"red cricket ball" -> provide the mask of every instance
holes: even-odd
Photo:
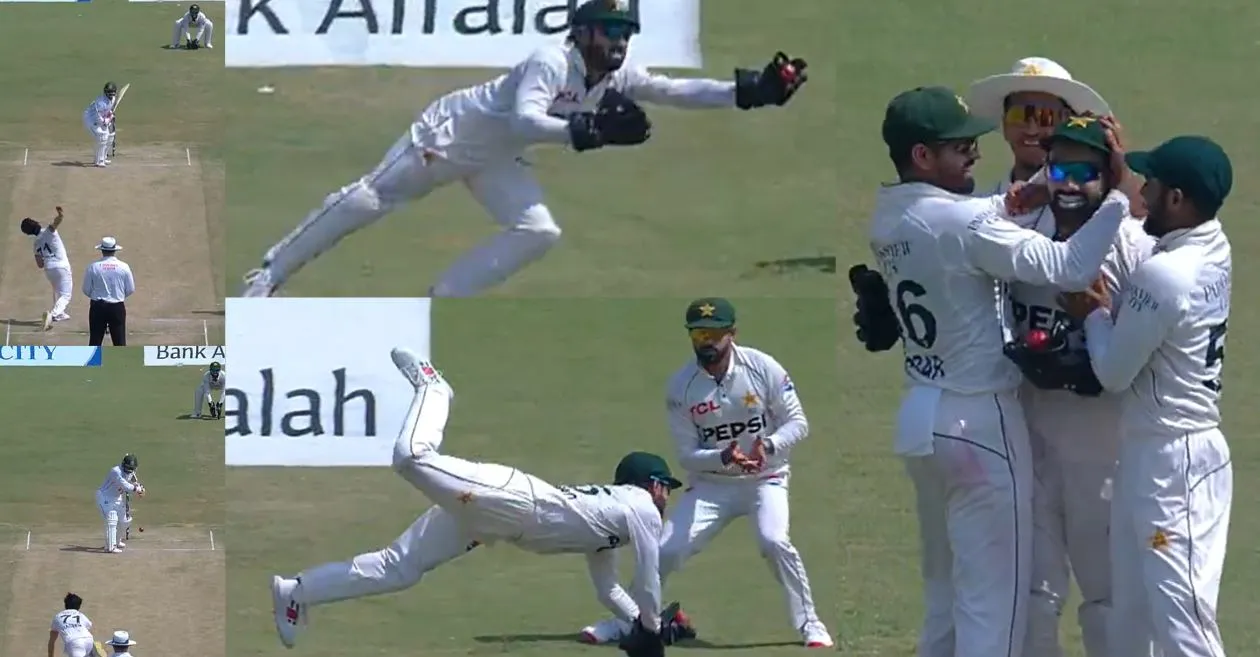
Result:
[[[1033,350],[1038,351],[1046,349],[1049,345],[1050,341],[1050,337],[1047,331],[1039,329],[1034,329],[1029,331],[1025,339],[1026,344]]]
[[[798,73],[795,67],[791,63],[782,65],[780,71],[780,75],[783,81],[787,83],[791,83],[795,82],[798,76]]]

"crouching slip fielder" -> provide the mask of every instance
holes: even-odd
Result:
[[[1057,301],[1059,288],[1015,283],[1010,286],[1012,316],[1018,336],[1024,337],[1033,329],[1050,332],[1066,326],[1067,346],[1091,385],[1077,392],[1041,384],[1038,376],[1028,375],[1029,384],[1021,393],[1034,452],[1035,486],[1033,498],[1034,543],[1028,633],[1023,657],[1063,657],[1058,637],[1060,617],[1069,594],[1069,568],[1082,597],[1077,614],[1086,656],[1109,657],[1106,625],[1112,597],[1112,568],[1109,553],[1110,493],[1119,448],[1120,396],[1101,394],[1083,358],[1085,336],[1080,322],[1071,319]],[[1050,212],[1041,214],[1034,230],[1060,240],[1076,232],[1100,207],[1107,195],[1122,181],[1113,179],[1108,161],[1112,155],[1102,122],[1090,117],[1070,117],[1058,125],[1046,142]],[[1136,220],[1125,220],[1103,265],[1100,281],[1112,295],[1125,286],[1135,269],[1152,251],[1155,243]]]
[[[1146,657],[1151,638],[1166,657],[1222,657],[1226,654],[1217,622],[1218,596],[1225,557],[1233,488],[1230,449],[1220,429],[1221,380],[1231,289],[1231,246],[1216,215],[1232,188],[1232,165],[1219,145],[1204,137],[1176,137],[1150,152],[1128,154],[1129,166],[1147,179],[1142,191],[1148,213],[1143,228],[1158,240],[1154,253],[1136,268],[1116,305],[1102,286],[1064,301],[1068,312],[1083,319],[1091,366],[1104,389],[1122,394],[1120,455],[1113,490],[1110,538],[1113,567],[1112,611],[1109,620],[1109,657]]]
[[[761,552],[784,591],[790,620],[808,648],[832,647],[833,641],[816,611],[805,566],[789,535],[789,459],[791,450],[808,435],[808,423],[792,381],[781,364],[769,354],[735,343],[735,309],[729,301],[719,298],[696,299],[687,309],[685,321],[696,357],[669,380],[667,395],[668,421],[682,467],[686,470],[691,484],[667,517],[661,548],[661,574],[662,582],[738,517],[749,516]],[[602,643],[616,640],[628,628],[608,619],[583,630],[584,641]]]
[[[20,228],[23,233],[34,238],[34,258],[36,266],[42,269],[53,290],[53,302],[50,310],[44,313],[42,318],[44,331],[50,329],[52,322],[69,320],[70,316],[66,312],[72,293],[72,272],[65,246],[58,229],[64,219],[62,207],[56,207],[57,216],[46,226],[29,217],[22,220]]]
[[[428,106],[370,174],[332,194],[296,228],[266,252],[261,268],[248,272],[242,296],[269,296],[303,266],[351,233],[382,218],[402,203],[423,198],[440,187],[460,180],[503,229],[460,257],[430,290],[430,297],[472,296],[503,281],[547,252],[562,233],[545,203],[538,183],[521,158],[528,147],[543,143],[568,144],[578,151],[606,146],[635,146],[649,138],[649,123],[636,100],[687,108],[752,108],[785,104],[805,80],[805,62],[779,55],[762,71],[736,70],[734,82],[671,79],[634,66],[623,66],[630,38],[640,27],[623,0],[589,0],[574,11],[568,43],[544,47],[507,73],[487,83],[447,94]]]
[[[584,553],[601,601],[619,616],[639,624],[644,632],[659,632],[661,607],[658,553],[662,514],[670,491],[681,486],[660,456],[633,452],[618,464],[614,485],[554,486],[536,477],[504,465],[473,462],[439,453],[454,391],[431,364],[400,348],[390,353],[396,365],[416,391],[394,449],[394,469],[435,504],[389,546],[345,561],[308,568],[294,578],[273,577],[272,586],[275,622],[282,644],[292,648],[300,625],[305,625],[307,606],[393,592],[414,586],[426,573],[482,545],[503,541],[535,554]],[[630,595],[617,584],[615,549],[633,544],[636,554],[636,575]]]
[[[889,103],[881,131],[901,183],[881,188],[870,226],[871,249],[883,275],[857,265],[849,273],[859,298],[855,320],[868,350],[883,351],[902,341],[908,387],[899,410],[894,446],[915,488],[920,527],[926,616],[920,636],[919,657],[1018,654],[1025,639],[1031,556],[1032,467],[1026,422],[1017,394],[1023,375],[1003,353],[1005,325],[998,311],[997,282],[1019,282],[1078,290],[1087,288],[1097,274],[1129,209],[1125,196],[1113,191],[1096,214],[1065,242],[1057,242],[1004,219],[1024,207],[1007,207],[1002,196],[975,198],[971,170],[979,155],[976,139],[996,127],[994,122],[976,116],[949,88],[929,87],[902,92]],[[1044,202],[1047,191],[1041,184],[1016,187]]]
[[[195,394],[194,410],[192,414],[192,418],[200,418],[202,410],[209,400],[209,410],[211,418],[222,418],[223,402],[226,380],[226,375],[219,362],[215,361],[209,365],[208,371],[204,374],[200,384]]]
[[[92,623],[88,617],[80,611],[83,602],[81,597],[73,593],[67,593],[64,599],[64,610],[57,613],[52,619],[47,648],[47,657],[54,657],[56,641],[60,638],[63,645],[63,656],[68,657],[95,657],[95,642],[91,633]]]
[[[118,92],[117,86],[112,82],[107,82],[104,86],[102,95],[93,100],[84,111],[83,116],[84,126],[93,137],[94,145],[94,166],[99,167],[104,167],[111,163],[108,157],[113,136],[114,108],[114,102]]]
[[[125,495],[133,492],[142,497],[145,493],[145,487],[139,483],[136,476],[138,461],[134,455],[126,454],[123,458],[121,464],[111,468],[104,482],[96,492],[96,502],[105,522],[105,552],[118,553],[126,544],[119,537],[119,526],[124,536],[131,521],[124,499]]]
[[[201,10],[198,4],[192,4],[184,15],[175,22],[170,49],[179,49],[181,42],[181,38],[186,39],[188,49],[194,50],[200,47],[213,48],[212,42],[214,27],[214,23]],[[197,31],[194,37],[190,32],[194,27]]]

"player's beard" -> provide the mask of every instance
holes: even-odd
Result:
[[[1064,227],[1058,231],[1060,235],[1065,237],[1071,235],[1101,207],[1101,199],[1093,201],[1084,193],[1068,193],[1055,192],[1052,197],[1050,206],[1057,227]]]
[[[720,361],[724,357],[724,352],[716,345],[700,345],[693,348],[698,362],[702,365],[711,365]]]

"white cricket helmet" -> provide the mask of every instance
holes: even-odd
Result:
[[[973,82],[967,92],[967,101],[974,114],[995,121],[1001,121],[1005,110],[1004,101],[1009,95],[1020,92],[1039,92],[1051,94],[1064,100],[1074,113],[1080,114],[1088,112],[1101,116],[1112,114],[1109,104],[1092,87],[1074,79],[1065,67],[1050,59],[1042,57],[1028,57],[1016,61],[1010,73],[990,76]]]

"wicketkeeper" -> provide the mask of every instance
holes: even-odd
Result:
[[[210,365],[208,370],[204,375],[200,385],[196,391],[194,408],[192,418],[200,418],[208,397],[209,403],[209,413],[211,418],[223,418],[224,394],[226,382],[226,375],[218,361],[214,361]]]
[[[177,50],[181,48],[181,37],[186,40],[186,49],[195,51],[201,47],[213,48],[212,41],[214,29],[214,24],[201,10],[198,4],[191,4],[184,15],[175,22],[170,49]],[[191,32],[193,28],[197,29],[195,38]]]

